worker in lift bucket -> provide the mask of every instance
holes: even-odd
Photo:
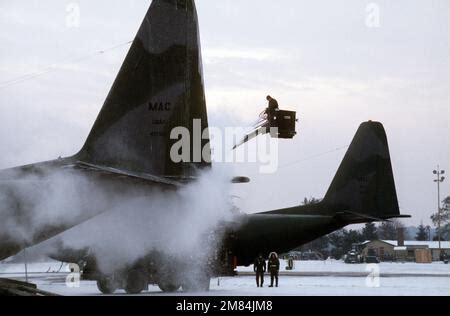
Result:
[[[269,122],[272,122],[275,116],[276,112],[279,108],[279,106],[277,100],[268,95],[266,98],[268,102],[268,106],[265,112],[267,114]]]

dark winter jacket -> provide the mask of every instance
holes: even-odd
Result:
[[[272,253],[269,258],[268,265],[268,269],[270,272],[271,273],[277,273],[279,270],[280,266],[280,262],[276,253]]]
[[[266,109],[265,113],[269,115],[269,119],[271,119],[275,114],[275,110],[279,108],[277,100],[276,100],[272,98],[272,99],[269,100],[269,104],[267,109]]]
[[[266,272],[266,263],[264,259],[262,258],[256,258],[254,264],[254,272]]]
[[[279,108],[279,106],[277,100],[276,100],[272,98],[272,99],[269,100],[269,104],[268,107],[269,111],[273,111],[272,112]]]

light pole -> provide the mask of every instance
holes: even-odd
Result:
[[[432,171],[435,176],[436,174],[436,179],[433,181],[438,184],[437,185],[438,199],[438,214],[437,212],[438,218],[438,234],[439,250],[439,254],[440,258],[442,256],[441,243],[441,210],[440,191],[440,183],[442,183],[445,179],[445,177],[441,175],[445,174],[445,170],[440,170],[439,164],[437,170]]]

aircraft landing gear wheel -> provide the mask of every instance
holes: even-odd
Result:
[[[131,270],[130,272],[129,270],[127,277],[125,290],[127,294],[138,294],[145,290],[148,287],[148,283],[145,275],[142,271],[138,270]]]
[[[112,294],[117,290],[117,286],[113,279],[111,278],[104,278],[102,279],[97,281],[97,286],[99,290],[102,294]]]
[[[175,292],[179,290],[181,286],[177,284],[175,284],[169,281],[159,281],[158,284],[159,288],[164,292]]]
[[[160,270],[159,270],[157,282],[156,282],[159,288],[164,292],[169,293],[178,291],[181,287],[181,285],[179,281],[179,274],[177,270],[171,265],[166,263],[167,264],[162,265]]]

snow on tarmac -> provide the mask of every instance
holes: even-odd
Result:
[[[297,261],[293,272],[285,271],[286,263],[282,262],[282,272],[278,288],[269,288],[270,278],[266,275],[264,288],[256,288],[255,279],[251,272],[253,267],[242,267],[237,270],[242,274],[236,277],[215,278],[211,280],[211,291],[195,294],[201,296],[334,296],[450,296],[450,266],[440,263],[426,264],[404,263],[382,263],[378,266],[381,276],[378,280],[368,276],[367,265],[363,264],[345,264],[339,261]],[[87,281],[81,281],[78,287],[67,287],[66,280],[69,271],[68,266],[55,262],[28,265],[29,275],[29,281],[37,284],[40,289],[63,295],[100,295],[95,282]],[[0,264],[0,277],[24,280],[24,266],[20,264]],[[149,290],[142,295],[186,295],[182,292],[164,294],[155,286],[149,286]],[[124,291],[118,291],[116,295],[124,295]]]
[[[409,262],[401,263],[403,262],[383,262],[379,264],[379,272],[382,274],[427,274],[448,275],[450,278],[450,265],[446,265],[440,262],[436,262],[431,264],[420,264]],[[315,273],[322,272],[351,273],[367,273],[367,264],[346,264],[340,260],[326,260],[322,261],[295,261],[293,272]],[[253,266],[249,267],[241,267],[237,269],[241,272],[253,272]],[[287,265],[286,260],[280,260],[280,268],[282,272]]]

